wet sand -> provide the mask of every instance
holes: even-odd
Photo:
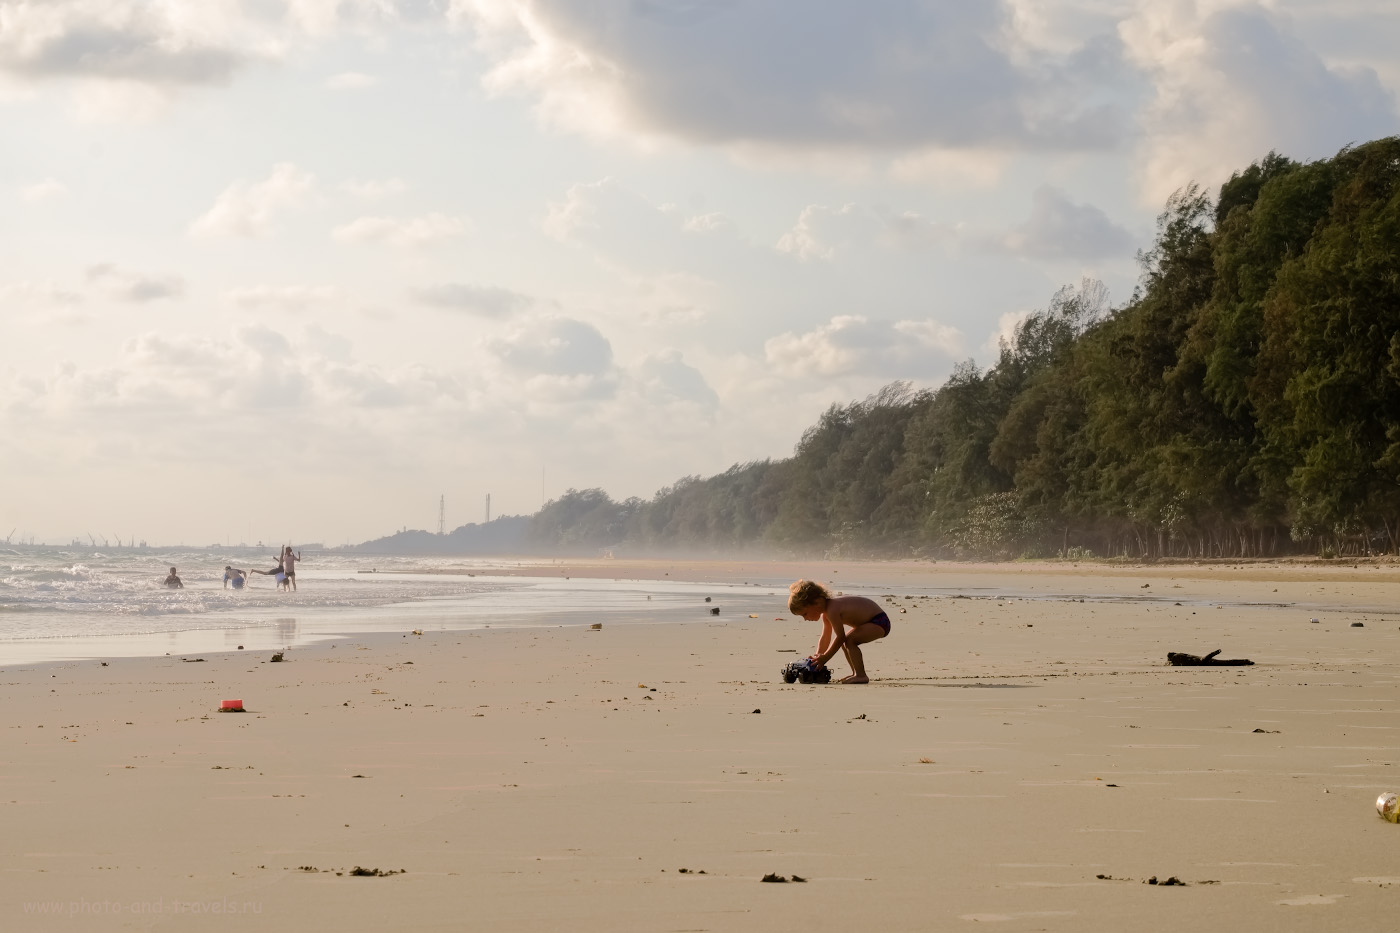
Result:
[[[620,624],[602,617],[564,628],[386,634],[291,652],[277,665],[266,651],[31,666],[0,670],[0,699],[7,713],[0,754],[0,803],[5,809],[0,921],[6,929],[394,929],[593,930],[958,929],[988,922],[1004,930],[1389,929],[1400,886],[1400,828],[1375,816],[1375,795],[1400,788],[1395,699],[1400,680],[1400,577],[1394,565],[1103,568],[1056,565],[601,563],[544,564],[544,573],[751,583],[696,604],[697,625]],[[871,686],[785,686],[780,666],[813,650],[818,627],[787,615],[782,582],[803,572],[886,603],[894,630],[865,651]],[[1167,668],[1166,651],[1205,652],[1256,660],[1251,668]],[[250,712],[219,714],[219,700],[238,697]],[[357,878],[354,867],[406,873]],[[806,882],[762,883],[768,873]]]

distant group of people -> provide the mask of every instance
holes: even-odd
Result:
[[[277,566],[269,570],[245,570],[226,565],[223,578],[223,588],[242,589],[249,582],[251,573],[275,577],[277,587],[291,591],[296,590],[296,564],[302,560],[301,554],[288,545],[281,550]],[[183,583],[177,572],[177,568],[172,566],[167,577],[164,581],[164,586],[173,589],[184,588]]]

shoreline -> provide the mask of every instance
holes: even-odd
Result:
[[[481,579],[549,582],[567,579],[725,587],[759,597],[758,614],[786,615],[786,589],[791,580],[809,576],[837,590],[879,595],[883,590],[905,588],[930,594],[999,595],[1009,599],[1116,600],[1165,597],[1164,587],[1177,599],[1196,604],[1212,602],[1212,591],[1226,585],[1227,598],[1215,602],[1299,607],[1311,611],[1355,610],[1390,616],[1400,575],[1400,564],[1318,565],[1267,561],[1250,563],[1113,565],[1080,562],[768,561],[686,561],[659,559],[556,558],[534,564],[522,559],[513,566],[393,568],[359,572],[380,575],[466,576]],[[351,612],[289,603],[278,617],[259,622],[231,619],[227,625],[134,633],[18,638],[0,642],[0,671],[17,665],[128,657],[162,657],[235,650],[238,643],[254,650],[296,647],[382,632],[401,633],[416,626],[402,619],[420,614],[432,601],[413,601]],[[446,631],[581,624],[585,612],[562,612],[524,607],[498,620],[483,610],[441,629]],[[355,620],[337,626],[336,618]]]
[[[804,574],[842,592],[844,586],[871,595],[884,588],[917,589],[930,594],[999,595],[1008,598],[1106,600],[1161,596],[1162,585],[1184,591],[1173,595],[1192,603],[1210,602],[1209,590],[1228,583],[1230,604],[1260,603],[1325,611],[1345,609],[1392,615],[1394,585],[1400,584],[1400,563],[1367,565],[1307,564],[1274,561],[1172,564],[1116,564],[1108,568],[1094,562],[756,561],[580,558],[553,558],[541,562],[517,561],[514,566],[394,568],[356,571],[368,575],[467,576],[487,582],[506,580],[550,582],[562,579],[719,586],[771,591],[771,603],[760,610],[786,615],[786,587]],[[251,650],[297,647],[378,633],[401,633],[415,626],[400,619],[417,614],[432,601],[413,601],[352,611],[288,604],[279,617],[257,622],[243,618],[215,627],[157,629],[149,632],[16,638],[0,641],[0,671],[13,666],[125,657],[163,657],[236,650],[239,643]],[[584,613],[516,607],[502,620],[478,610],[478,617],[439,629],[446,631],[585,624],[570,617]],[[337,626],[336,618],[351,618],[356,621]]]

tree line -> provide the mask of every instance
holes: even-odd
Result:
[[[1231,176],[1213,197],[1194,184],[1175,192],[1160,215],[1153,247],[1138,254],[1141,282],[1126,305],[1110,308],[1103,285],[1090,279],[1062,290],[1018,325],[990,368],[964,363],[936,390],[895,382],[862,401],[832,406],[803,435],[791,458],[737,464],[716,477],[686,477],[647,500],[613,501],[602,489],[570,490],[531,518],[526,540],[553,550],[622,547],[636,551],[728,551],[763,548],[835,556],[1207,558],[1395,553],[1400,535],[1400,137],[1345,148],[1331,159],[1300,163],[1274,153]]]

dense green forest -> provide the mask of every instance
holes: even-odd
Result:
[[[1345,148],[1332,159],[1302,164],[1273,153],[1230,178],[1213,198],[1194,184],[1173,194],[1159,217],[1155,245],[1139,255],[1142,279],[1130,302],[1113,309],[1096,281],[1065,288],[1019,325],[991,368],[962,363],[940,389],[918,390],[899,382],[862,401],[830,407],[803,435],[792,458],[741,464],[711,478],[686,477],[647,500],[614,501],[601,490],[572,490],[534,515],[527,535],[536,546],[573,550],[611,546],[634,551],[719,551],[767,547],[801,554],[957,557],[1235,557],[1395,553],[1400,532],[1400,137]]]

